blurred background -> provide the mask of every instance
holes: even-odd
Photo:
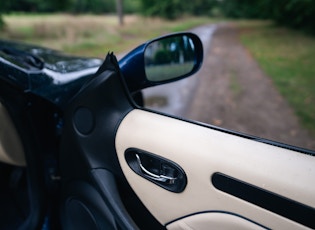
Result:
[[[78,54],[102,56],[105,48],[118,52],[126,50],[132,43],[137,44],[138,40],[150,38],[163,33],[184,30],[201,24],[221,21],[229,19],[270,19],[278,25],[283,25],[315,34],[315,2],[311,0],[239,0],[235,1],[221,0],[196,0],[188,4],[178,0],[161,1],[157,0],[9,0],[1,1],[0,10],[0,18],[1,37],[6,38],[33,42]]]
[[[113,51],[120,56],[148,39],[168,33],[199,28],[198,33],[206,35],[208,40],[203,41],[206,48],[204,66],[201,72],[200,82],[191,83],[195,88],[189,89],[189,99],[183,113],[175,115],[254,135],[308,148],[315,149],[315,4],[315,0],[198,0],[187,2],[176,0],[12,0],[3,0],[0,5],[0,38],[25,42],[61,50],[70,54],[103,58],[108,51]],[[145,93],[147,107],[171,113],[162,109],[171,101],[163,93]],[[173,90],[178,86],[170,86],[169,91]],[[276,93],[267,91],[273,87]],[[207,95],[206,91],[213,91],[212,95]],[[221,80],[214,85],[216,77]],[[201,86],[208,84],[207,88],[203,90]],[[210,29],[212,33],[202,33]],[[266,89],[259,89],[262,84]],[[269,101],[276,103],[268,105]],[[257,78],[255,82],[249,83]]]

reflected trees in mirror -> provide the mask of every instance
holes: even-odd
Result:
[[[183,36],[174,36],[152,42],[147,47],[144,54],[145,62],[145,70],[148,81],[157,82],[166,81],[181,77],[185,75],[190,73],[193,69],[195,64],[195,48],[192,39],[185,35]]]

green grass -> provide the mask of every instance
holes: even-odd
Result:
[[[242,90],[242,85],[240,83],[237,79],[237,74],[235,70],[230,70],[230,86],[229,86],[232,93],[233,93],[234,97],[237,97],[241,95],[243,88]]]
[[[79,15],[57,14],[13,14],[3,16],[6,24],[5,30],[0,33],[0,38],[21,41],[31,43],[65,51],[69,53],[77,55],[103,57],[108,52],[113,50],[116,54],[123,53],[152,38],[164,34],[186,30],[199,25],[214,22],[210,19],[205,17],[189,17],[174,21],[167,21],[157,18],[145,18],[134,15],[125,15],[125,26],[119,26],[117,17],[114,15]]]
[[[250,52],[259,63],[262,68],[272,79],[279,91],[284,96],[295,111],[303,126],[307,128],[315,136],[315,38],[299,32],[284,28],[279,28],[268,22],[255,21],[257,22],[243,22],[239,23],[241,40],[246,47],[250,50]]]
[[[168,80],[182,76],[192,71],[194,64],[193,62],[186,62],[182,64],[169,64],[159,65],[147,66],[145,70],[147,76],[149,80],[154,81],[163,81]]]

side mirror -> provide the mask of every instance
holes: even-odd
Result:
[[[119,61],[119,65],[128,87],[132,93],[149,87],[175,81],[189,76],[198,71],[201,66],[203,58],[203,51],[202,44],[197,35],[190,33],[178,33],[164,36],[145,43],[136,48]]]

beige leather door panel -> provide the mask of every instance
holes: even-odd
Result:
[[[302,209],[314,213],[315,203],[315,157],[266,144],[191,123],[160,115],[140,110],[133,110],[123,120],[118,130],[116,140],[116,149],[121,167],[129,183],[140,199],[148,209],[159,221],[170,229],[205,229],[197,227],[212,223],[216,226],[221,226],[222,222],[231,221],[240,224],[240,228],[254,226],[263,226],[274,229],[303,229],[307,227],[303,223],[303,219],[291,220],[287,214],[282,215],[281,206],[279,211],[275,211],[271,208],[274,204],[257,204],[242,198],[243,192],[239,196],[215,187],[213,180],[214,175],[223,176],[245,184],[245,193],[254,189],[254,194],[261,189],[271,195],[276,194],[276,198],[285,201],[293,201]],[[125,158],[125,151],[130,148],[137,148],[176,162],[185,171],[187,178],[187,185],[183,192],[179,193],[170,192],[154,184],[135,173],[128,165]],[[188,223],[194,223],[190,228]],[[177,226],[186,226],[186,228],[181,228]],[[199,212],[202,216],[197,215]]]
[[[0,102],[0,162],[6,163],[19,166],[25,166],[26,164],[24,153],[21,141],[13,122],[6,108]]]

